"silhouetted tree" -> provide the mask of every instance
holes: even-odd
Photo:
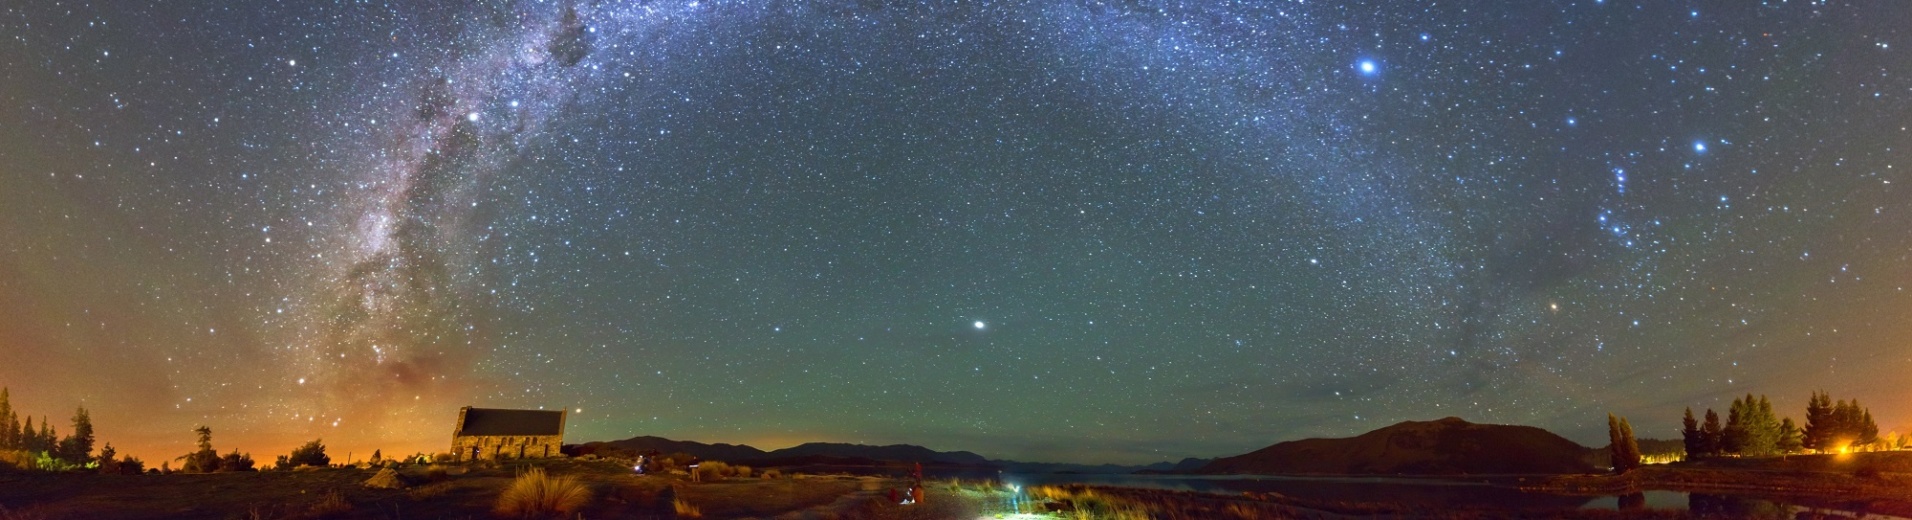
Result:
[[[1736,397],[1729,408],[1729,416],[1723,432],[1721,452],[1727,454],[1736,454],[1741,453],[1746,443],[1747,437],[1746,422],[1748,418],[1747,403]]]
[[[98,460],[98,472],[104,474],[116,474],[120,472],[119,466],[119,461],[115,459],[116,451],[109,441],[102,448]]]
[[[60,458],[69,463],[77,465],[84,465],[91,461],[93,448],[95,442],[93,426],[90,421],[90,415],[84,407],[80,407],[73,418],[74,433],[59,442],[57,451]]]
[[[1722,453],[1724,441],[1724,431],[1716,412],[1709,408],[1706,412],[1704,422],[1701,429],[1704,446],[1703,453],[1707,456],[1716,456]]]
[[[1781,434],[1775,446],[1780,453],[1795,453],[1801,451],[1803,447],[1803,433],[1790,418],[1783,418],[1781,425]]]
[[[308,466],[325,467],[329,465],[330,459],[326,452],[321,439],[315,439],[293,450],[290,455],[279,456],[275,464],[276,468],[282,470],[289,469],[299,466]]]
[[[4,387],[0,387],[0,450],[9,450],[17,448],[18,426],[10,402],[10,390]]]
[[[1689,407],[1685,409],[1682,421],[1682,439],[1687,458],[1696,459],[1704,456],[1704,442],[1698,421]]]
[[[180,471],[188,473],[207,473],[219,471],[221,462],[221,458],[213,448],[211,440],[212,433],[209,427],[201,425],[193,430],[197,436],[196,451],[181,456],[175,459],[183,462]]]
[[[29,416],[26,420],[22,431],[27,433],[20,435],[17,445],[17,449],[31,452],[36,451],[35,446],[38,436],[33,427],[33,419]]]
[[[1609,412],[1608,421],[1610,442],[1609,451],[1612,466],[1615,473],[1623,473],[1638,467],[1640,463],[1640,457],[1636,441],[1631,436],[1631,426],[1624,420]]]
[[[1740,453],[1747,456],[1772,456],[1776,451],[1776,446],[1780,436],[1780,422],[1773,412],[1771,404],[1767,397],[1762,395],[1755,400],[1753,395],[1749,393],[1745,398],[1743,406],[1745,414],[1742,418],[1744,431]]]
[[[255,471],[254,467],[255,463],[249,454],[242,454],[235,449],[232,452],[221,458],[218,471],[234,472],[241,471]]]
[[[1829,395],[1820,390],[1812,393],[1807,406],[1804,431],[1803,429],[1802,443],[1805,448],[1818,451],[1825,451],[1833,448],[1832,442],[1833,430],[1832,404]]]

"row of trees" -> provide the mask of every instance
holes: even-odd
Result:
[[[1807,425],[1802,429],[1789,417],[1777,417],[1768,398],[1749,394],[1732,402],[1726,422],[1722,426],[1718,414],[1710,408],[1705,411],[1703,423],[1696,419],[1691,408],[1686,409],[1683,419],[1682,438],[1689,458],[1712,457],[1728,455],[1761,457],[1812,450],[1828,452],[1854,445],[1869,445],[1878,441],[1877,428],[1868,410],[1860,406],[1857,400],[1835,402],[1824,392],[1815,392],[1807,406]]]
[[[194,429],[196,436],[196,450],[173,459],[182,463],[180,471],[188,473],[200,473],[256,471],[255,462],[249,453],[244,453],[234,450],[222,456],[212,447],[212,430],[206,426],[200,426]],[[280,455],[275,462],[275,469],[286,470],[302,466],[326,467],[331,463],[321,440],[313,440],[295,449],[288,455]]]
[[[96,440],[89,412],[80,406],[71,420],[72,434],[58,438],[49,418],[43,416],[37,430],[30,415],[22,422],[10,401],[10,389],[0,386],[0,451],[22,452],[40,462],[36,466],[52,469],[66,469],[82,467],[96,467],[99,463],[110,462],[114,471],[118,471],[121,466],[109,444],[98,459],[92,456]],[[135,465],[139,464],[138,459],[130,459]]]

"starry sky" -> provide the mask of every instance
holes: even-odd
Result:
[[[1912,427],[1912,257],[1912,4],[1900,2],[1370,2],[515,0],[364,2],[12,2],[0,7],[0,375],[18,408],[65,423],[75,405],[91,409],[101,440],[154,461],[190,451],[192,426],[211,425],[216,447],[270,456],[319,436],[339,455],[445,451],[458,406],[570,409],[569,442],[649,435],[776,448],[806,441],[909,443],[1017,460],[1133,463],[1230,455],[1298,437],[1351,435],[1396,422],[1446,417],[1541,426],[1598,447],[1607,410],[1630,416],[1645,437],[1677,438],[1679,411],[1761,392],[1796,419],[1813,389],[1863,401],[1888,431]]]

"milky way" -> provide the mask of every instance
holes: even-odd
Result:
[[[1401,420],[1446,417],[1539,425],[1597,445],[1604,412],[1627,414],[1645,437],[1671,437],[1680,412],[1753,391],[1791,411],[1815,388],[1867,401],[1885,428],[1902,428],[1912,306],[1912,203],[1905,194],[1912,38],[1906,5],[1536,3],[1490,8],[1327,2],[1056,2],[923,5],[911,2],[495,1],[446,5],[298,3],[267,6],[9,5],[0,10],[0,121],[0,233],[0,383],[36,415],[89,406],[104,438],[138,453],[184,453],[192,425],[212,425],[219,445],[270,453],[321,435],[344,451],[437,451],[459,405],[572,409],[571,442],[647,435],[776,446],[807,440],[921,444],[1014,459],[1135,462],[1233,454],[1299,436],[1353,434]]]

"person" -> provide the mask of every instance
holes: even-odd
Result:
[[[645,472],[646,457],[643,455],[639,455],[637,459],[636,464],[634,468],[637,474],[644,474]]]

